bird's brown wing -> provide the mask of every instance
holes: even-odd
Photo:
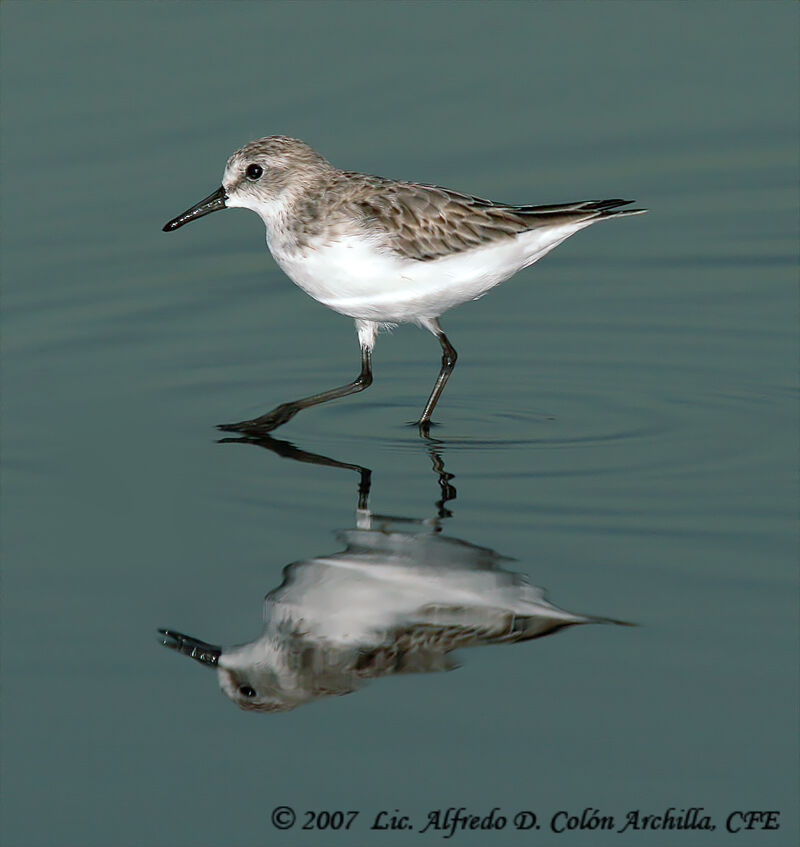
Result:
[[[348,177],[361,176],[347,204],[360,219],[366,230],[383,235],[389,247],[405,258],[415,260],[432,260],[512,237],[522,232],[546,226],[556,226],[616,215],[636,213],[643,210],[617,210],[633,202],[619,199],[536,206],[529,205],[519,206],[497,203],[436,186],[394,181],[347,173]]]

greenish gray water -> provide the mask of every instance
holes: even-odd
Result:
[[[431,810],[462,806],[476,814],[534,810],[542,830],[456,833],[453,843],[600,844],[597,831],[551,832],[551,815],[591,807],[622,822],[627,812],[704,807],[718,830],[609,834],[607,844],[797,844],[797,315],[797,8],[794,4],[6,3],[2,6],[3,454],[3,845],[406,845],[436,842],[443,833],[369,830],[379,810],[408,815],[420,829]],[[227,211],[165,236],[161,224],[218,186],[225,158],[245,140],[274,132],[302,137],[341,167],[434,183],[510,202],[548,202],[620,196],[636,198],[651,214],[592,227],[481,300],[443,317],[461,359],[436,414],[438,452],[457,492],[443,530],[456,539],[500,552],[561,608],[637,622],[640,627],[579,627],[531,643],[464,649],[456,672],[397,676],[275,716],[240,711],[219,693],[213,674],[157,645],[155,629],[167,626],[228,646],[258,636],[263,595],[280,585],[283,565],[343,549],[334,533],[354,528],[358,478],[350,470],[291,461],[249,444],[218,443],[213,424],[261,413],[277,402],[346,381],[358,370],[353,325],[305,297],[273,265],[256,215]],[[275,435],[306,451],[372,469],[371,509],[386,515],[429,519],[442,495],[426,444],[406,425],[420,410],[438,367],[439,348],[428,334],[403,326],[377,341],[374,385],[364,394],[302,414]],[[724,829],[729,812],[779,809],[780,829],[731,836]],[[303,811],[361,810],[350,831],[302,831]],[[269,820],[280,804],[296,808],[298,826],[280,833]]]

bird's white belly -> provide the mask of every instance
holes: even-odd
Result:
[[[590,222],[566,226],[543,228],[523,233],[513,238],[430,261],[408,260],[380,249],[368,241],[354,236],[343,237],[331,243],[286,251],[269,244],[275,259],[290,279],[315,299],[334,310],[357,319],[390,323],[411,322],[437,317],[452,307],[481,296],[519,270],[535,262],[565,239]]]

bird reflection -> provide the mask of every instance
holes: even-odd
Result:
[[[159,630],[162,644],[216,669],[223,692],[242,709],[271,712],[288,710],[322,697],[353,692],[369,679],[397,674],[444,671],[456,666],[449,654],[457,648],[532,640],[574,624],[622,622],[570,613],[545,601],[542,590],[529,584],[524,576],[502,566],[511,561],[490,549],[444,535],[441,524],[450,514],[446,504],[457,496],[439,453],[431,445],[429,452],[441,491],[434,515],[424,520],[373,514],[368,507],[371,474],[368,469],[301,450],[287,442],[267,437],[224,440],[255,444],[294,460],[352,470],[360,475],[355,527],[337,533],[342,551],[295,562],[284,568],[282,584],[265,596],[263,634],[253,642],[224,649],[172,630]]]

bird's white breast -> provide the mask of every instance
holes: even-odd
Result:
[[[268,243],[275,259],[290,279],[315,299],[334,310],[357,319],[390,323],[411,322],[437,317],[452,307],[481,296],[494,286],[536,261],[568,237],[591,222],[587,221],[566,226],[541,228],[522,233],[514,237],[434,260],[422,261],[405,259],[362,236],[342,236],[331,242],[311,242],[308,246],[299,247],[268,238]]]

